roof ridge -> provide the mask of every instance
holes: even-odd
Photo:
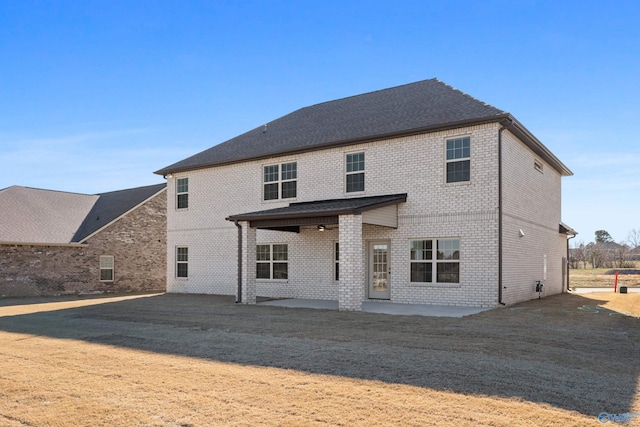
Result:
[[[91,194],[75,192],[69,191],[59,190],[40,188],[25,186],[17,185],[13,185],[9,187],[7,187],[7,189],[12,188],[19,188],[31,190],[44,191],[58,193],[74,195],[87,196],[96,196],[92,194]]]
[[[430,80],[432,80],[437,82],[445,86],[450,89],[460,93],[462,95],[476,102],[478,102],[484,105],[484,106],[492,108],[501,111],[502,113],[506,113],[509,114],[509,113],[501,109],[496,107],[493,105],[479,99],[453,86],[445,82],[438,79],[439,78],[434,78]]]
[[[97,193],[94,195],[101,196],[113,193],[128,191],[137,190],[145,188],[148,188],[156,186],[161,186],[166,187],[166,182],[164,183],[160,183],[148,185],[145,185],[136,187],[117,190],[109,191],[101,193]]]
[[[436,78],[432,78],[430,79],[426,79],[394,86],[353,95],[351,95],[331,100],[319,102],[314,104],[299,108],[288,114],[291,114],[303,110],[315,107],[322,105],[345,100],[359,97],[376,93],[399,89],[399,88],[426,82],[429,81],[440,81]],[[270,123],[282,117],[279,117],[267,123]]]

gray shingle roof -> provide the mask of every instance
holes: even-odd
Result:
[[[9,187],[0,191],[0,242],[18,244],[45,244],[49,245],[79,243],[96,231],[105,226],[166,187],[165,183],[95,195],[80,194],[16,186]]]
[[[99,196],[38,189],[19,186],[13,186],[0,191],[0,242],[65,244],[70,243],[79,226],[93,207]]]
[[[410,133],[471,122],[496,121],[509,115],[503,111],[480,101],[436,79],[431,79],[318,104],[300,109],[181,161],[159,170],[157,174],[165,175],[171,173],[287,153],[305,151]]]
[[[338,215],[353,214],[358,214],[368,210],[374,209],[406,201],[407,193],[389,195],[375,196],[341,199],[335,199],[306,202],[292,203],[288,206],[279,208],[234,215],[227,218],[229,220],[248,221],[281,219],[305,217],[312,217]]]
[[[167,183],[141,187],[98,194],[99,198],[78,229],[72,240],[74,242],[80,242],[93,233],[111,222],[165,188]]]

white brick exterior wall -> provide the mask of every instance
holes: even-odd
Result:
[[[539,297],[535,290],[535,284],[538,279],[544,283],[544,296],[563,292],[563,258],[566,258],[566,236],[559,234],[559,224],[561,220],[561,175],[528,149],[506,130],[503,135],[503,177],[504,181],[503,194],[503,282],[506,287],[503,291],[503,301],[509,304]],[[534,168],[534,161],[543,165],[542,173]],[[546,279],[544,274],[545,257],[546,257]],[[522,229],[524,236],[519,235]]]
[[[340,257],[341,261],[340,266],[339,310],[356,310],[360,311],[362,308],[362,302],[365,296],[365,263],[366,261],[363,240],[363,227],[361,215],[342,215],[339,219],[339,223],[340,231],[339,235]]]
[[[235,294],[237,290],[237,227],[224,219],[231,215],[282,207],[294,202],[407,193],[407,202],[398,204],[398,229],[366,224],[362,226],[361,241],[349,242],[345,227],[347,223],[353,225],[357,218],[341,218],[342,234],[335,225],[321,233],[314,227],[302,227],[300,234],[257,229],[256,243],[288,243],[289,265],[288,281],[255,281],[257,296],[310,298],[341,300],[341,308],[358,310],[366,296],[367,258],[368,242],[375,239],[390,240],[391,301],[401,303],[426,303],[492,307],[498,302],[498,123],[476,126],[306,153],[176,174],[168,180],[168,292]],[[546,164],[543,175],[533,169],[533,153],[510,135],[505,142],[505,211],[510,214],[504,225],[504,235],[509,245],[504,257],[510,265],[505,268],[505,301],[510,302],[535,297],[530,293],[531,281],[541,268],[537,259],[529,261],[532,246],[539,245],[536,254],[546,251],[548,258],[548,293],[558,288],[550,278],[559,276],[557,264],[562,255],[556,247],[544,249],[545,243],[562,240],[557,231],[559,220],[560,176]],[[419,285],[410,283],[410,239],[459,238],[461,243],[461,283]],[[297,199],[262,202],[262,169],[264,165],[297,161]],[[445,184],[445,140],[461,136],[471,137],[471,182]],[[365,192],[356,194],[345,193],[345,154],[365,151]],[[360,245],[360,266],[347,265],[345,254],[341,253],[341,277],[347,286],[343,289],[334,280],[334,244],[341,242],[341,252]],[[175,246],[189,246],[189,278],[177,280],[175,272]],[[189,177],[189,209],[175,210],[175,179]],[[521,228],[527,232],[526,240],[511,241],[511,234]],[[517,173],[523,163],[536,173],[528,178]],[[528,180],[537,180],[532,184],[541,186],[530,194],[519,187],[534,188]],[[529,210],[528,203],[541,208]],[[350,286],[359,281],[359,289]]]

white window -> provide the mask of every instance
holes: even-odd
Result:
[[[181,278],[188,278],[188,262],[189,254],[188,247],[176,247],[176,277]]]
[[[446,182],[449,183],[470,181],[470,160],[471,156],[470,151],[470,137],[462,137],[460,138],[450,139],[446,141]]]
[[[266,166],[263,167],[263,200],[274,200],[292,198],[297,197],[297,162],[286,163]]]
[[[114,256],[100,256],[100,281],[105,282],[114,282]]]
[[[365,189],[365,155],[364,151],[359,153],[346,154],[346,192],[363,192]]]
[[[424,240],[412,240],[410,243],[410,281],[414,283],[460,283],[460,239],[426,239]]]
[[[188,184],[189,186],[188,178],[180,178],[176,180],[176,194],[177,196],[176,201],[176,205],[177,209],[188,209]]]
[[[256,246],[256,278],[259,279],[282,280],[288,280],[288,248],[287,244],[262,244]]]

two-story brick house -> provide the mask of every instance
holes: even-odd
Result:
[[[165,176],[169,185],[167,206],[168,292],[235,294],[240,302],[254,304],[257,296],[337,300],[340,310],[360,310],[364,300],[490,307],[535,298],[536,281],[544,283],[544,295],[562,292],[566,285],[565,270],[568,227],[561,224],[561,178],[573,173],[511,115],[434,79],[305,107],[156,172]]]

